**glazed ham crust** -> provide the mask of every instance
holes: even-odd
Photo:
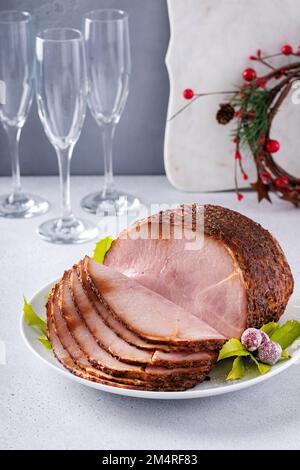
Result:
[[[248,311],[247,320],[247,327],[260,327],[264,324],[271,321],[277,321],[283,313],[294,288],[294,280],[289,265],[277,240],[262,226],[241,214],[218,206],[206,205],[204,224],[206,234],[225,243],[233,253],[242,272],[246,290]]]

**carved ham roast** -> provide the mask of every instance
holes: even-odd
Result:
[[[125,230],[113,244],[105,259],[105,265],[111,266],[190,312],[206,322],[227,337],[239,337],[246,327],[259,327],[272,320],[278,320],[284,311],[289,298],[293,290],[293,277],[283,252],[278,243],[270,233],[252,220],[236,212],[222,207],[210,205],[201,206],[193,204],[166,211],[143,220]],[[194,249],[188,240],[194,240],[199,242],[199,249]]]
[[[281,248],[271,235],[259,225],[237,213],[220,207],[192,205],[166,211],[138,222],[121,234],[113,244],[102,265],[87,257],[67,271],[53,289],[46,305],[48,332],[55,356],[65,367],[77,376],[111,386],[143,390],[177,391],[187,389],[204,380],[216,362],[219,350],[228,337],[239,337],[246,326],[257,326],[280,317],[293,290],[293,278]]]

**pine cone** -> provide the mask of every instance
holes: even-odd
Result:
[[[235,111],[233,107],[230,103],[225,103],[220,105],[220,109],[218,111],[216,115],[216,120],[217,120],[219,124],[225,125],[229,123],[233,118],[235,113]]]

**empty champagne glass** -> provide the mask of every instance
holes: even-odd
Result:
[[[53,28],[39,33],[36,39],[36,89],[39,114],[46,134],[56,151],[58,159],[60,179],[62,213],[60,218],[48,220],[38,227],[38,234],[45,240],[56,243],[81,243],[94,238],[97,234],[97,229],[89,222],[75,218],[71,210],[70,195],[70,165],[73,149],[80,135],[86,112],[86,102],[87,86],[83,39],[81,32],[75,29],[61,28]]]
[[[7,135],[12,163],[12,193],[0,196],[0,217],[27,218],[47,212],[49,205],[43,198],[22,192],[20,178],[19,153],[19,143],[21,131],[27,117],[32,102],[33,90],[34,47],[33,38],[32,18],[29,13],[20,11],[1,11],[0,16],[0,119]]]
[[[131,66],[128,21],[128,16],[125,12],[118,10],[95,10],[86,15],[84,21],[84,28],[89,88],[88,103],[92,114],[99,126],[102,134],[104,161],[104,186],[102,190],[88,195],[81,201],[81,206],[86,210],[92,213],[118,213],[128,210],[138,209],[140,203],[136,197],[117,191],[114,185],[112,157],[112,146],[115,129],[124,108],[128,94],[130,70]]]

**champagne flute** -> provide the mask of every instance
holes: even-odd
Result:
[[[109,10],[96,10],[88,13],[84,20],[84,28],[87,64],[87,71],[89,86],[88,104],[92,114],[99,126],[102,134],[102,139],[104,159],[104,186],[102,190],[88,195],[81,201],[82,208],[91,213],[121,213],[126,211],[139,209],[139,200],[135,197],[116,190],[114,185],[112,155],[113,138],[116,126],[119,121],[127,99],[129,86],[129,78],[131,65],[128,22],[128,16],[124,11],[108,9]]]
[[[0,196],[0,216],[14,218],[29,218],[46,212],[50,205],[43,198],[22,192],[20,177],[19,152],[19,143],[21,131],[30,109],[33,93],[33,74],[34,62],[32,16],[26,12],[12,10],[0,12],[0,119],[7,135],[12,164],[12,193]]]
[[[39,226],[38,233],[43,239],[55,243],[81,243],[97,237],[97,228],[89,222],[75,218],[71,210],[70,193],[70,166],[73,149],[80,135],[86,112],[86,103],[87,85],[83,38],[80,31],[67,28],[53,28],[40,32],[36,39],[36,87],[38,110],[46,135],[56,150],[59,167],[61,195],[61,217],[49,220]]]

